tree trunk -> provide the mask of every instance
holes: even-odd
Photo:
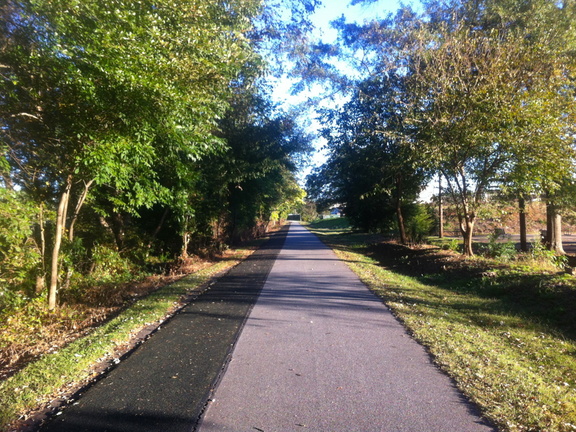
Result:
[[[404,219],[401,207],[399,200],[398,201],[396,207],[396,212],[398,221],[400,236],[400,242],[404,245],[408,243],[405,227]]]
[[[41,203],[39,209],[39,224],[40,244],[41,266],[40,273],[36,279],[36,294],[40,294],[44,290],[46,282],[46,260],[45,256],[46,248],[45,232],[44,215],[43,209],[45,204]]]
[[[81,209],[87,197],[90,188],[94,181],[95,180],[90,180],[88,183],[84,183],[84,189],[78,200],[77,204],[75,208],[74,213],[71,219],[69,228],[68,237],[71,242],[74,238],[74,226],[79,215]]]
[[[440,173],[439,176],[439,186],[438,201],[439,209],[438,207],[439,215],[439,223],[438,234],[439,238],[443,238],[444,236],[444,222],[442,192],[442,184],[441,180],[442,178]]]
[[[527,234],[526,211],[526,206],[525,197],[521,194],[518,199],[519,205],[519,213],[520,235],[520,248],[522,252],[527,252],[528,250]]]
[[[125,234],[124,223],[123,215],[117,212],[112,215],[111,221],[113,221],[111,226],[117,248],[118,251],[122,251],[124,246],[124,242],[123,244]]]
[[[397,178],[396,181],[396,212],[398,223],[400,235],[400,243],[404,245],[408,243],[406,232],[404,219],[401,206],[401,198],[402,194],[401,185],[401,179]]]
[[[550,244],[549,246],[550,250],[562,255],[565,255],[565,252],[563,248],[562,233],[562,217],[558,212],[556,207],[552,206],[551,229]]]
[[[553,205],[549,198],[547,198],[546,205],[546,233],[543,237],[543,242],[546,248],[550,249],[552,242],[553,220],[553,213],[554,215]]]
[[[44,291],[45,287],[45,274],[43,273],[41,274],[36,276],[35,290],[35,294],[38,295],[42,293]]]
[[[474,256],[473,245],[473,231],[475,223],[475,213],[470,211],[466,202],[464,206],[464,211],[462,217],[460,217],[460,229],[463,237],[464,243],[463,254],[467,256]]]
[[[463,253],[467,256],[474,256],[473,247],[473,234],[474,222],[466,218],[464,227],[462,227],[462,231],[464,242],[464,248]]]
[[[79,215],[81,209],[87,197],[90,188],[94,181],[95,180],[90,180],[88,183],[84,182],[84,189],[79,197],[73,214],[71,218],[68,230],[68,239],[71,243],[74,239],[74,227]],[[66,272],[66,275],[62,284],[62,289],[67,290],[70,285],[74,270],[72,264],[68,264]],[[65,229],[66,224],[64,224]]]
[[[161,229],[165,221],[170,209],[169,207],[166,207],[165,211],[164,211],[162,216],[151,237],[148,243],[147,248],[150,249],[153,243]]]
[[[62,238],[64,233],[67,209],[69,200],[72,181],[72,177],[68,176],[65,189],[62,194],[58,208],[52,256],[51,275],[48,300],[48,306],[49,310],[55,310],[57,303],[58,276],[59,264],[59,256]]]
[[[182,235],[182,247],[180,256],[182,260],[188,258],[188,248],[190,241],[191,237],[189,232],[185,231]]]
[[[107,232],[110,236],[114,237],[114,232],[111,226],[110,225],[102,215],[99,215],[99,221],[101,225]]]

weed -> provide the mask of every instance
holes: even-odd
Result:
[[[459,252],[461,249],[461,242],[460,240],[456,238],[452,238],[447,241],[442,242],[440,246],[442,250],[446,250],[446,251],[450,250],[452,251]]]
[[[517,251],[514,243],[510,241],[498,241],[505,236],[498,228],[489,235],[485,253],[488,257],[493,258],[497,258],[503,261],[508,261],[512,259],[517,255]]]
[[[557,254],[553,251],[548,250],[541,242],[536,241],[532,243],[530,251],[530,256],[534,261],[539,262],[546,264],[552,264],[554,267],[562,269],[565,268],[568,263],[568,260],[566,256],[562,256]]]
[[[412,243],[418,244],[423,243],[424,240],[430,233],[434,222],[427,209],[424,205],[417,204],[413,206],[411,213],[408,216],[406,224],[406,231]]]

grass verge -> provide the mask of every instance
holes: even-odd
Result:
[[[459,255],[435,248],[416,251],[396,245],[381,243],[375,236],[351,231],[341,226],[334,229],[328,224],[320,225],[313,224],[309,227],[324,240],[376,294],[380,296],[418,341],[428,348],[437,364],[453,378],[461,390],[480,407],[484,415],[504,431],[533,431],[566,432],[576,430],[576,344],[573,337],[574,303],[566,303],[576,292],[574,280],[565,275],[541,271],[530,266],[513,266],[482,259],[463,259]]]
[[[232,267],[246,257],[248,251],[240,251],[226,259],[159,289],[146,297],[142,298],[87,335],[73,342],[56,352],[50,353],[31,363],[14,375],[0,383],[0,430],[8,430],[19,427],[19,423],[23,423],[31,412],[43,409],[53,400],[66,395],[80,383],[87,383],[99,373],[94,371],[94,366],[107,359],[117,363],[114,352],[126,344],[144,327],[159,324],[180,307],[183,296],[196,292],[213,276]]]

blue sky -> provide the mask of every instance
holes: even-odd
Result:
[[[330,22],[344,15],[347,21],[361,23],[384,17],[390,13],[396,11],[400,6],[400,0],[379,0],[369,4],[349,6],[350,0],[324,0],[324,3],[313,16],[312,21],[317,26],[314,35],[317,39],[327,43],[335,42],[338,33],[330,26]],[[290,95],[291,80],[283,79],[273,82],[274,91],[272,95],[273,99],[287,110],[313,95],[322,94],[322,89],[318,88],[296,95]],[[304,187],[305,179],[313,167],[321,165],[327,159],[321,149],[324,144],[323,139],[318,137],[314,143],[316,150],[309,167],[300,172],[298,176],[300,184]],[[310,112],[307,117],[310,124],[307,130],[313,134],[320,125],[314,118],[314,112]],[[420,200],[428,200],[433,192],[433,184],[421,194]],[[418,5],[418,0],[412,1],[408,0],[404,4]],[[333,104],[338,102],[330,101],[325,103]]]
[[[336,36],[336,32],[330,28],[329,23],[343,15],[346,17],[347,21],[352,21],[360,23],[374,19],[383,17],[399,8],[399,1],[395,0],[379,0],[370,4],[349,6],[350,0],[324,0],[324,4],[314,15],[312,19],[318,30],[317,36],[321,36],[325,42],[333,42]]]
[[[326,43],[336,42],[337,32],[330,26],[330,22],[345,15],[347,21],[360,23],[384,17],[389,13],[399,9],[399,0],[379,0],[370,4],[349,6],[350,0],[325,0],[323,4],[311,18],[316,27],[313,37]],[[322,88],[317,87],[297,95],[290,95],[290,89],[293,81],[286,79],[272,81],[274,90],[272,96],[274,100],[287,110],[314,95],[322,94]],[[320,150],[323,145],[323,140],[318,138],[315,143],[317,151],[312,160],[313,165],[320,165],[326,158]],[[309,132],[314,133],[319,125],[314,119],[314,112],[310,112],[307,117],[310,122]],[[303,184],[311,166],[299,174],[300,183]]]

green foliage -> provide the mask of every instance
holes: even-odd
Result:
[[[417,163],[416,152],[412,151],[409,144],[411,131],[405,127],[405,80],[401,73],[390,72],[384,75],[374,76],[361,81],[353,91],[351,100],[340,109],[324,110],[325,126],[322,131],[329,153],[328,161],[307,179],[307,192],[311,199],[316,200],[321,208],[334,203],[344,204],[346,214],[354,225],[368,231],[391,232],[407,206],[414,202],[428,175],[426,169]]]
[[[6,286],[2,286],[0,289],[0,310],[3,312],[0,314],[0,318],[3,318],[16,310],[21,309],[25,306],[30,303],[31,299],[21,291],[15,291]]]
[[[85,190],[98,197],[100,213],[128,212],[134,214],[159,202],[182,209],[182,190],[193,193],[191,179],[198,170],[197,163],[202,157],[223,149],[224,141],[217,135],[218,125],[240,85],[232,83],[239,79],[247,86],[260,73],[261,63],[248,37],[261,4],[258,0],[227,4],[202,0],[162,0],[151,7],[149,3],[117,0],[112,5],[93,0],[79,2],[70,0],[17,2],[10,0],[2,7],[0,43],[3,47],[0,57],[3,78],[0,82],[0,92],[7,96],[0,107],[0,133],[8,150],[5,154],[11,168],[5,177],[48,205],[64,198],[67,185],[71,187],[70,212],[83,200]]]
[[[531,258],[538,262],[542,262],[551,264],[556,267],[561,269],[565,268],[568,263],[567,257],[563,255],[559,255],[553,251],[547,249],[543,243],[539,241],[534,241],[531,245],[530,250],[530,254]]]
[[[17,301],[22,295],[9,291],[16,290],[22,290],[29,295],[33,294],[33,289],[36,282],[36,277],[41,271],[41,251],[34,235],[34,229],[38,222],[39,208],[22,192],[10,191],[0,187],[0,284],[5,302]]]
[[[572,97],[574,86],[572,77],[576,68],[575,44],[573,27],[576,22],[575,3],[538,0],[523,2],[486,0],[457,2],[453,1],[426,0],[419,12],[404,6],[395,15],[361,25],[338,22],[343,48],[360,54],[371,81],[384,81],[398,73],[404,82],[395,95],[396,108],[387,110],[391,118],[400,113],[401,120],[394,136],[403,135],[412,153],[398,155],[403,163],[413,158],[418,166],[439,171],[444,178],[464,229],[465,254],[472,254],[472,236],[476,219],[488,190],[498,185],[509,190],[531,193],[559,189],[561,181],[574,176],[575,156],[572,138],[576,113]],[[371,131],[391,135],[390,123],[375,108],[371,117],[377,119]],[[373,94],[364,90],[362,98],[384,101],[390,97],[384,91]],[[344,128],[337,136],[341,140],[354,135],[354,126]],[[356,198],[367,192],[356,192]],[[386,191],[392,188],[382,184]]]
[[[62,202],[64,240],[61,257],[54,247],[57,277],[67,285],[71,278],[82,279],[92,265],[99,281],[120,277],[119,271],[101,268],[102,259],[120,265],[120,258],[111,253],[114,245],[123,258],[128,250],[143,263],[149,253],[173,254],[194,235],[201,242],[214,240],[218,244],[247,231],[264,228],[272,211],[282,216],[301,193],[293,178],[294,160],[306,152],[307,140],[290,117],[271,118],[272,107],[252,91],[265,66],[255,47],[271,40],[289,42],[288,36],[273,29],[280,24],[277,14],[286,9],[302,24],[308,23],[306,15],[314,10],[316,2],[265,5],[259,0],[226,3],[201,0],[164,0],[154,3],[115,0],[110,4],[95,0],[8,1],[0,7],[0,61],[1,75],[0,134],[3,144],[0,170],[7,190],[14,185],[47,209],[46,256],[57,243],[55,211]],[[4,217],[1,221],[18,227],[5,227],[10,236],[0,252],[19,260],[16,248],[34,253],[28,213],[21,208],[22,218]],[[28,266],[21,275],[2,273],[2,278],[29,284]],[[81,210],[88,205],[93,226],[82,222]],[[152,224],[137,217],[161,214]],[[301,38],[310,27],[292,28]],[[32,264],[34,255],[21,260]],[[132,241],[136,235],[148,241]],[[295,39],[293,47],[304,45]]]
[[[486,255],[492,258],[497,258],[504,261],[508,261],[512,259],[517,255],[517,251],[514,243],[510,241],[497,241],[505,236],[499,229],[495,229],[489,236],[489,240],[485,251]]]
[[[70,286],[61,291],[61,300],[69,304],[81,304],[95,306],[112,306],[121,304],[125,299],[123,290],[118,289],[119,286],[142,279],[146,274],[142,267],[137,266],[129,257],[123,256],[116,250],[109,246],[96,244],[91,251],[89,259],[90,267],[87,272],[74,271]],[[74,260],[77,265],[79,260]]]
[[[198,210],[194,219],[198,233],[221,242],[241,240],[260,235],[264,233],[270,220],[284,220],[293,209],[302,203],[305,194],[295,180],[296,161],[310,151],[310,141],[292,115],[274,112],[273,107],[257,94],[246,92],[240,96],[221,122],[222,136],[228,145],[225,151],[205,159],[198,178],[199,196],[192,201]]]
[[[129,281],[134,272],[133,266],[127,259],[122,257],[115,249],[101,245],[96,245],[92,251],[92,259],[93,269],[90,275],[98,281],[103,283],[120,279],[125,281]]]
[[[427,207],[421,204],[415,204],[407,214],[406,231],[412,243],[423,243],[432,230],[434,224],[434,220]]]
[[[301,215],[301,220],[305,222],[311,222],[317,219],[318,217],[317,207],[315,203],[306,199],[296,205],[296,209],[297,213]]]
[[[350,223],[348,219],[344,217],[339,218],[321,219],[313,222],[309,225],[314,229],[331,230],[335,230],[350,229]]]
[[[442,242],[441,247],[441,249],[446,250],[451,250],[456,252],[460,252],[461,250],[461,243],[458,239],[454,238],[452,239],[451,239],[447,242]]]

